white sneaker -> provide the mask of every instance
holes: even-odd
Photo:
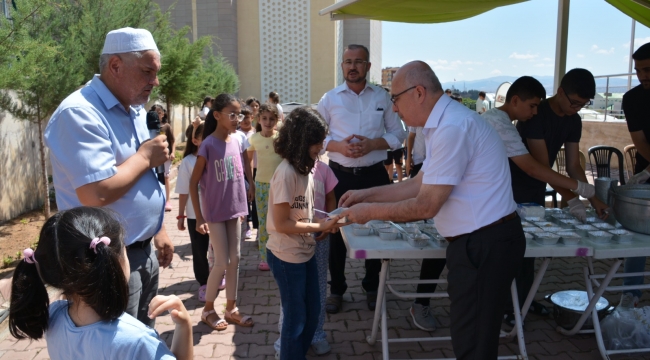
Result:
[[[617,308],[624,309],[631,309],[637,307],[639,300],[639,298],[631,293],[627,292],[622,294],[621,299]]]

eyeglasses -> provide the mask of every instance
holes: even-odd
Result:
[[[240,122],[244,119],[245,115],[241,114],[233,113],[235,112],[228,113],[224,112],[220,112],[220,113],[227,114],[229,119],[229,120],[234,121],[236,121],[235,120]]]
[[[420,85],[415,85],[417,86],[413,86],[397,94],[390,97],[391,102],[395,105],[397,100],[398,100],[398,97],[407,92],[411,90],[416,88],[416,87]]]
[[[347,67],[359,67],[368,63],[368,61],[356,60],[355,61],[349,60],[345,60],[347,61],[343,61],[342,64]]]
[[[570,107],[574,109],[579,109],[587,106],[590,104],[591,100],[589,100],[584,103],[574,100],[570,98],[569,97],[567,93],[563,91],[570,104]]]

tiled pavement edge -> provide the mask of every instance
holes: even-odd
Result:
[[[175,217],[178,209],[178,195],[172,194],[172,203],[175,209],[165,215],[165,223],[175,247],[175,253],[172,268],[161,270],[160,281],[160,294],[175,294],[183,300],[193,319],[194,329],[195,359],[274,359],[273,343],[278,336],[277,325],[279,314],[279,296],[276,285],[270,273],[257,271],[258,259],[257,243],[253,240],[246,240],[242,243],[239,282],[239,308],[245,314],[251,314],[256,324],[251,328],[242,328],[231,326],[224,332],[211,331],[207,326],[199,322],[202,304],[198,302],[196,294],[198,286],[193,277],[191,249],[187,232],[177,230]],[[373,313],[367,309],[363,292],[360,285],[364,273],[363,262],[359,260],[348,260],[347,271],[349,290],[344,297],[343,312],[328,316],[325,327],[333,351],[329,354],[321,357],[314,356],[310,350],[308,357],[316,359],[381,359],[381,344],[370,346],[365,340],[370,331]],[[529,357],[533,359],[600,359],[594,337],[590,335],[567,337],[555,332],[553,320],[529,314],[525,326],[525,335]],[[548,293],[564,289],[583,289],[582,270],[585,261],[556,259],[551,262],[537,296],[538,300]],[[408,314],[410,302],[388,295],[389,337],[424,337],[430,334],[414,327]],[[45,341],[17,341],[4,331],[0,346],[0,360],[28,360],[48,358]],[[449,342],[425,342],[419,343],[390,344],[391,357],[412,358],[454,357]],[[409,260],[393,261],[391,268],[391,278],[417,278],[421,261]],[[433,311],[442,327],[432,334],[438,335],[449,335],[449,299],[432,300]],[[169,345],[174,327],[169,315],[157,318],[156,329]],[[500,354],[515,354],[519,351],[515,341],[501,343]],[[225,295],[223,291],[217,299],[222,309],[225,305]],[[640,305],[650,305],[650,295],[646,292]],[[619,294],[608,294],[607,298],[616,305]],[[597,262],[596,266],[601,272],[606,270],[605,262]],[[631,357],[635,359],[650,359],[650,355]]]

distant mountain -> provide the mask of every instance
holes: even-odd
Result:
[[[466,90],[477,90],[492,93],[496,92],[498,86],[504,82],[513,82],[519,77],[503,75],[505,76],[497,76],[479,80],[465,81],[446,82],[442,84],[443,89],[452,88],[452,86],[461,91]],[[627,78],[621,77],[617,78],[610,78],[609,87],[610,85],[610,92],[625,92],[627,89]],[[549,95],[555,93],[553,86],[554,77],[550,76],[533,76],[542,83]],[[605,77],[596,79],[597,92],[604,92],[608,81]],[[633,77],[632,86],[638,85],[639,83],[635,76]]]

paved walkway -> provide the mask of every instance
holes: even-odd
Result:
[[[279,296],[276,285],[270,273],[257,271],[258,255],[256,242],[249,240],[244,241],[241,252],[239,307],[243,313],[252,315],[256,325],[251,328],[236,328],[232,325],[224,332],[211,331],[207,326],[199,322],[202,305],[197,299],[198,284],[193,279],[192,258],[188,234],[177,230],[176,222],[178,195],[172,194],[174,210],[165,216],[165,223],[175,247],[173,267],[161,271],[160,290],[161,294],[175,294],[183,300],[193,319],[194,329],[195,359],[274,359],[273,343],[278,336],[277,325],[279,314]],[[310,352],[308,357],[316,359],[381,359],[381,345],[369,346],[364,339],[369,333],[373,313],[367,309],[360,282],[364,274],[363,262],[356,260],[348,260],[347,271],[349,290],[344,299],[343,311],[339,314],[329,315],[325,327],[333,351],[326,356],[316,357]],[[600,359],[594,337],[589,335],[566,337],[555,332],[553,320],[530,315],[525,324],[527,349],[531,359]],[[552,261],[538,294],[538,300],[545,294],[564,289],[583,289],[582,272],[583,260],[570,261],[557,259]],[[418,330],[413,326],[407,312],[411,302],[388,295],[389,336],[410,337],[425,337],[430,333]],[[16,341],[9,335],[0,341],[0,360],[48,359],[45,342]],[[445,342],[435,343],[415,343],[391,344],[391,357],[410,358],[453,357],[451,345]],[[391,276],[398,278],[417,278],[421,262],[413,260],[392,262]],[[433,334],[448,334],[449,316],[449,299],[432,300],[435,315],[443,327]],[[169,315],[157,318],[156,329],[169,345],[174,327]],[[500,355],[517,353],[517,342],[507,342],[500,345]],[[216,300],[225,308],[225,291]],[[611,302],[618,303],[619,294],[606,296]],[[646,291],[642,305],[649,305],[650,295]],[[605,270],[605,263],[597,263],[601,271]],[[636,355],[635,359],[644,358]]]

